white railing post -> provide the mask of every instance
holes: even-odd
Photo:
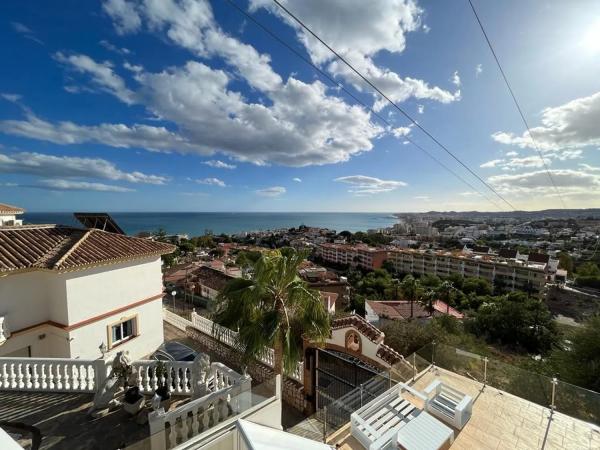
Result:
[[[556,377],[555,377],[551,379],[552,386],[551,403],[550,407],[551,407],[552,412],[554,412],[556,408],[555,401],[556,387],[558,383],[558,381]]]
[[[487,384],[487,367],[488,361],[489,361],[487,357],[485,357],[483,358],[484,366],[484,379],[483,383],[485,387]]]
[[[148,417],[148,421],[150,430],[150,446],[151,450],[166,450],[165,422],[165,412],[163,408],[159,408],[158,410],[153,412],[149,413]]]
[[[94,391],[98,391],[103,385],[108,376],[107,369],[108,362],[105,358],[101,358],[94,361]]]

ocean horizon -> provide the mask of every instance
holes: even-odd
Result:
[[[177,212],[108,212],[118,224],[127,234],[133,235],[145,231],[150,232],[163,228],[168,234],[186,234],[191,237],[205,234],[208,229],[215,234],[233,234],[237,233],[272,229],[297,227],[301,225],[333,229],[339,232],[345,230],[353,232],[388,227],[397,222],[397,218],[392,213],[322,212]],[[26,212],[23,216],[24,223],[33,224],[56,224],[76,226],[81,226],[72,213],[64,212]]]

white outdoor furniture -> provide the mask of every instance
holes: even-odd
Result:
[[[421,410],[418,415],[407,423],[402,426],[397,433],[397,443],[400,448],[407,450],[438,450],[447,444],[450,445],[454,442],[454,431],[426,412]]]
[[[460,392],[445,384],[437,379],[424,389],[424,393],[427,397],[426,406],[426,411],[459,430],[461,430],[470,418],[472,413],[473,400],[470,396]]]
[[[419,411],[406,397],[416,397],[420,403],[426,403],[426,398],[422,393],[403,383],[399,383],[391,388],[355,412],[351,416],[351,435],[356,439],[368,450],[374,450],[392,448],[399,428],[412,420]]]

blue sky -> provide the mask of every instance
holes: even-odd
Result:
[[[0,78],[0,202],[20,205],[31,211],[107,210],[112,211],[370,211],[497,210],[505,204],[488,202],[405,140],[407,135],[490,198],[494,197],[486,188],[353,75],[320,44],[303,33],[271,0],[233,0],[389,121],[391,128],[339,89],[333,88],[311,68],[224,1],[110,0],[101,2],[64,1],[60,3],[7,1],[0,4],[0,53],[3,63]],[[289,0],[283,3],[515,206],[520,209],[560,208],[561,202],[511,100],[466,0],[430,1]],[[474,1],[567,207],[600,207],[600,3],[593,1],[518,1],[488,2]]]

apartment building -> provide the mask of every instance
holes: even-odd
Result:
[[[318,246],[316,250],[316,255],[329,262],[337,264],[343,264],[370,270],[381,268],[382,264],[386,260],[388,255],[386,250],[367,246],[363,244],[353,245],[324,243]]]
[[[502,258],[495,255],[469,255],[462,252],[436,251],[421,251],[406,249],[396,249],[388,251],[389,259],[397,271],[403,273],[429,274],[446,277],[452,274],[459,274],[465,277],[478,277],[483,278],[493,284],[503,283],[506,288],[513,290],[530,290],[538,293],[553,276],[551,264]]]

